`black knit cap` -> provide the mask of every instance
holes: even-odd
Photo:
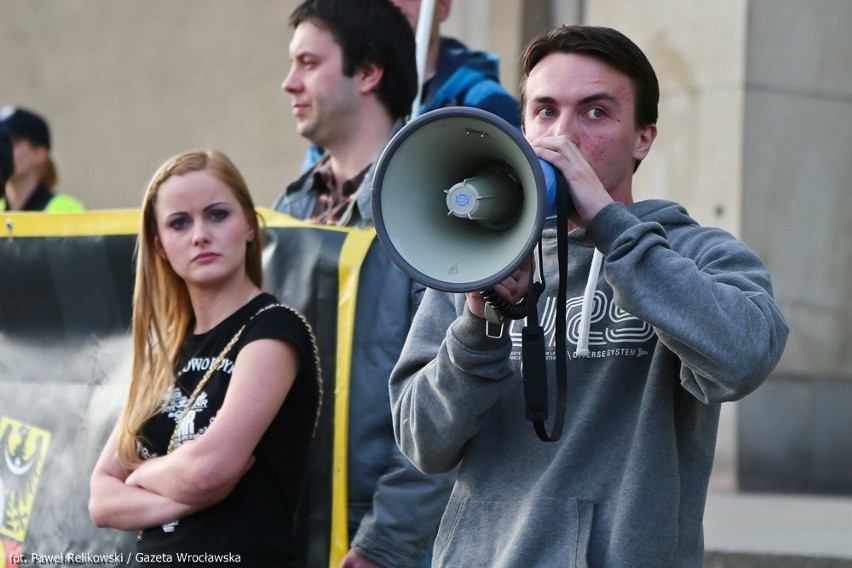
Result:
[[[0,128],[6,131],[11,138],[17,138],[29,140],[33,144],[45,147],[50,149],[50,132],[47,122],[39,115],[29,110],[20,107],[12,106],[4,106],[0,111]]]

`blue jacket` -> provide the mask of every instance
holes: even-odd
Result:
[[[467,46],[452,38],[442,37],[440,41],[440,55],[435,75],[427,82],[420,108],[420,114],[436,109],[451,106],[463,106],[479,108],[499,116],[514,126],[520,127],[520,113],[519,102],[500,84],[499,73],[499,59],[494,53],[470,50]]]

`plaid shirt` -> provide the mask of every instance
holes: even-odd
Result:
[[[330,166],[330,158],[328,153],[321,158],[316,167],[313,176],[312,190],[319,192],[317,203],[310,219],[313,223],[333,225],[346,224],[349,218],[350,209],[353,205],[353,199],[368,170],[369,166],[351,179],[346,181],[338,188],[335,178]]]

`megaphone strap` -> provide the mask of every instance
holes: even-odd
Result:
[[[547,376],[543,344],[539,347],[534,344],[541,328],[538,320],[537,303],[538,297],[527,299],[528,323],[522,335],[523,374],[525,397],[528,418],[533,421],[534,428],[541,441],[554,442],[560,439],[564,426],[567,403],[567,320],[566,316],[567,294],[567,228],[572,206],[567,181],[558,171],[556,177],[557,238],[558,284],[555,331],[556,365],[556,408],[551,433],[547,432],[545,422],[548,416]],[[526,350],[524,346],[524,341],[530,343]],[[530,332],[526,330],[532,325],[528,322],[534,322]]]

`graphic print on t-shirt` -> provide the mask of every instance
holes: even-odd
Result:
[[[203,388],[187,410],[187,406],[190,402],[190,397],[180,388],[175,388],[170,399],[164,404],[161,413],[172,419],[175,423],[173,436],[174,440],[173,450],[177,450],[181,445],[202,435],[214,421],[215,415],[208,412],[209,402],[208,394]],[[207,357],[193,357],[176,376],[178,381],[188,373],[206,373],[210,365],[215,364],[215,359]],[[217,370],[231,375],[233,369],[233,362],[226,358],[219,363]],[[162,530],[167,533],[173,533],[179,525],[179,520],[162,525]]]
[[[164,405],[162,412],[175,421],[174,441],[173,449],[177,449],[184,443],[202,435],[214,420],[215,414],[208,414],[209,399],[207,389],[215,386],[208,383],[198,394],[189,409],[186,408],[191,396],[186,394],[181,388],[174,389],[171,399]],[[204,357],[192,357],[179,372],[176,379],[179,385],[183,377],[188,376],[194,378],[186,384],[197,385],[208,371],[211,365],[215,365],[218,358]],[[223,358],[218,364],[216,371],[231,375],[233,371],[234,363],[230,358]],[[215,381],[217,377],[213,376],[210,381]],[[213,412],[218,411],[218,404]]]
[[[202,391],[197,397],[190,408],[185,411],[186,406],[189,402],[189,397],[184,395],[179,389],[175,389],[172,398],[163,411],[167,412],[169,417],[175,419],[174,449],[179,448],[183,443],[191,440],[202,434],[206,431],[207,426],[200,428],[196,431],[196,418],[204,418],[200,415],[207,409],[208,403],[208,397],[206,392]]]

